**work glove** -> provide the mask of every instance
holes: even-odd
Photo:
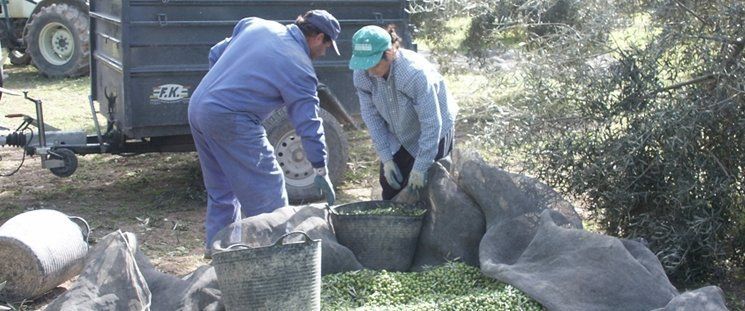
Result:
[[[315,184],[321,191],[326,197],[327,202],[329,206],[334,204],[336,197],[333,187],[333,185],[328,175],[326,167],[314,168],[316,175],[314,181]]]
[[[416,171],[417,170],[412,170],[409,177],[409,182],[407,188],[411,191],[418,191],[424,188],[424,187],[427,183],[427,176],[426,172]]]
[[[392,188],[397,190],[401,188],[401,184],[403,181],[403,177],[397,165],[391,160],[387,160],[383,165],[384,176],[387,182]]]

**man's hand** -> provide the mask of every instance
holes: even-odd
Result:
[[[414,170],[412,170],[410,174],[409,179],[408,189],[411,191],[417,191],[423,189],[424,187],[427,183],[427,173]]]
[[[383,164],[384,176],[387,182],[392,188],[397,190],[401,188],[401,184],[403,181],[403,177],[397,165],[391,160],[384,162]]]
[[[335,193],[333,188],[333,184],[332,184],[328,175],[326,167],[319,168],[315,168],[314,170],[316,174],[314,181],[315,185],[321,190],[323,194],[325,194],[328,205],[333,205],[335,201]]]

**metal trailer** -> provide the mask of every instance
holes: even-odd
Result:
[[[344,0],[310,1],[204,0],[93,0],[90,5],[91,83],[90,105],[97,133],[93,135],[77,132],[44,131],[41,101],[30,98],[37,106],[37,120],[26,116],[24,125],[39,125],[39,133],[21,142],[19,131],[13,137],[0,133],[0,146],[5,144],[25,147],[27,154],[39,154],[42,158],[42,165],[58,176],[70,176],[77,167],[76,155],[98,153],[125,154],[159,152],[186,152],[194,150],[187,118],[187,108],[190,95],[208,69],[208,52],[213,45],[231,34],[233,26],[243,17],[256,16],[285,23],[293,22],[295,17],[311,9],[325,9],[335,15],[340,22],[342,30],[337,42],[342,56],[328,55],[314,63],[320,83],[319,92],[329,154],[329,174],[336,185],[343,180],[348,154],[346,137],[341,125],[356,127],[350,114],[359,113],[359,106],[352,82],[352,73],[347,66],[351,51],[351,37],[361,26],[396,24],[405,46],[412,48],[411,33],[405,0],[374,0],[364,1]],[[286,111],[282,109],[263,122],[284,172],[290,200],[295,203],[320,199],[322,194],[314,187],[312,167],[305,157],[300,141],[287,119]],[[106,124],[99,125],[97,114],[105,116]]]

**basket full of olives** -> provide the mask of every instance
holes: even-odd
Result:
[[[422,223],[426,210],[407,204],[390,201],[362,201],[336,206],[330,208],[330,216],[332,225],[339,243],[349,248],[364,267],[376,270],[399,271],[407,271],[412,263]]]

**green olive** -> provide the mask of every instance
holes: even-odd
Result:
[[[327,275],[322,278],[322,310],[421,310],[425,311],[440,310],[543,310],[541,305],[515,288],[482,275],[478,268],[455,262],[451,262],[444,265],[430,268],[422,272],[394,272],[366,270]]]

